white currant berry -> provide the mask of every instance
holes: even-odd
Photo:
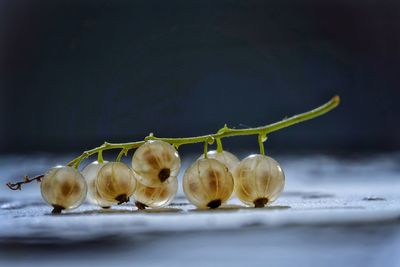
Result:
[[[235,185],[235,192],[237,197],[246,205],[256,207],[263,207],[276,199],[282,191],[284,187],[285,179],[283,171],[279,164],[275,160],[270,157],[262,155],[250,155],[241,161],[233,173]]]
[[[234,186],[233,178],[227,167],[220,162],[214,159],[210,159],[200,159],[193,163],[186,171],[183,178],[183,189],[186,196],[190,202],[199,208],[218,208],[223,203],[227,201],[233,192]]]
[[[129,197],[134,193],[136,186],[136,179],[132,171],[128,166],[123,163],[119,162],[108,162],[101,167],[98,173],[96,181],[96,187],[99,194],[101,198],[113,203],[121,204],[129,201]]]
[[[235,167],[239,164],[240,160],[233,154],[227,151],[218,152],[215,150],[210,150],[212,151],[208,151],[207,156],[208,158],[212,158],[217,160],[224,164],[228,168],[231,173],[233,173]],[[204,154],[203,154],[198,158],[200,159],[204,158]]]
[[[106,160],[102,163],[97,162],[99,161],[94,161],[88,165],[82,170],[82,174],[84,177],[87,183],[88,188],[87,199],[91,204],[94,204],[99,206],[103,208],[108,208],[114,204],[114,202],[107,201],[107,200],[102,197],[101,196],[98,191],[96,185],[96,180],[100,169],[108,162]]]
[[[177,178],[172,178],[169,183],[165,183],[158,187],[149,187],[142,184],[138,182],[137,187],[133,196],[136,200],[138,207],[141,204],[153,208],[163,207],[168,205],[172,201],[176,194],[178,189],[178,183]]]
[[[138,148],[135,152],[132,159],[132,167],[136,175],[139,182],[144,185],[152,187],[156,187],[160,186],[164,183],[167,183],[174,179],[178,175],[180,167],[180,158],[178,153],[174,147],[168,143],[157,140],[150,140]]]
[[[49,170],[44,176],[41,180],[41,194],[44,200],[49,204],[54,207],[53,213],[59,213],[63,210],[72,209],[76,208],[85,200],[87,192],[87,186],[84,178],[78,171],[73,168],[66,166],[58,166]]]

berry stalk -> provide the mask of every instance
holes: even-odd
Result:
[[[176,148],[182,145],[204,142],[204,149],[205,157],[207,157],[208,144],[213,144],[215,140],[217,143],[217,151],[221,153],[223,151],[221,139],[228,137],[250,135],[258,135],[258,140],[260,148],[260,154],[264,154],[264,148],[263,144],[267,138],[267,134],[274,132],[292,125],[318,117],[330,111],[339,105],[340,101],[339,96],[334,96],[330,101],[314,109],[282,120],[278,122],[259,127],[252,128],[238,129],[230,128],[226,125],[213,134],[204,135],[195,137],[177,138],[163,138],[155,137],[152,133],[143,140],[141,141],[122,143],[110,143],[106,142],[100,146],[83,152],[82,154],[69,162],[67,166],[78,168],[83,160],[97,153],[99,162],[103,162],[102,152],[106,150],[117,149],[121,150],[118,155],[116,161],[120,161],[122,156],[127,154],[129,150],[140,147],[149,140],[160,140],[171,144]],[[13,190],[20,190],[22,184],[30,183],[35,180],[39,182],[44,175],[39,175],[30,179],[27,176],[23,181],[15,183],[7,183],[8,187]]]
[[[127,153],[131,149],[137,148],[149,140],[160,140],[169,143],[177,148],[182,145],[204,142],[211,144],[216,140],[220,140],[227,137],[249,135],[259,135],[260,150],[263,153],[262,143],[266,140],[266,135],[279,130],[301,122],[309,120],[323,115],[338,106],[340,102],[340,96],[334,96],[330,101],[314,109],[282,120],[278,122],[259,127],[240,129],[234,129],[230,128],[226,125],[217,131],[217,133],[194,137],[178,138],[162,138],[156,137],[152,134],[151,134],[141,141],[122,143],[110,143],[106,142],[100,146],[84,152],[79,156],[68,163],[67,165],[78,168],[81,162],[85,159],[96,153],[100,153],[105,150],[118,149],[122,149],[117,158],[117,160],[121,159],[122,155]]]

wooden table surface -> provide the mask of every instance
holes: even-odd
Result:
[[[262,209],[245,208],[235,197],[221,209],[205,211],[195,209],[184,197],[181,186],[175,200],[167,209],[137,211],[130,202],[110,210],[103,210],[88,204],[61,215],[50,215],[51,209],[41,200],[39,186],[34,183],[25,187],[22,191],[13,192],[4,187],[0,188],[0,266],[172,266],[377,266],[400,266],[400,153],[393,153],[343,158],[323,155],[272,155],[281,163],[286,175],[286,185],[283,195],[269,207]],[[18,178],[25,174],[37,174],[58,163],[66,163],[71,155],[2,155],[0,159],[0,183],[5,184],[11,177]],[[190,158],[183,161],[183,168],[190,163]]]

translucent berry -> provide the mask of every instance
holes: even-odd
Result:
[[[168,143],[157,140],[150,140],[138,148],[135,152],[132,159],[132,167],[135,173],[139,182],[144,185],[152,187],[156,187],[160,186],[164,183],[167,183],[171,181],[178,175],[180,167],[180,158],[178,153],[174,147]]]
[[[239,164],[240,160],[233,154],[227,151],[218,152],[215,150],[210,150],[212,151],[208,151],[207,156],[209,158],[215,159],[219,161],[224,164],[228,168],[231,173],[233,173],[234,168]],[[204,154],[198,158],[200,159],[204,158]]]
[[[188,168],[185,173],[183,179],[183,189],[185,194],[189,201],[199,208],[216,208],[228,200],[232,193],[234,188],[233,178],[227,167],[220,162],[214,159],[199,159]]]
[[[137,202],[149,207],[155,208],[167,206],[171,202],[175,196],[177,192],[178,188],[178,182],[176,178],[173,178],[169,183],[165,183],[158,187],[150,187],[143,185],[138,182],[137,187],[133,196]]]
[[[235,192],[237,197],[244,203],[249,206],[258,207],[263,207],[276,199],[282,191],[284,187],[285,179],[283,171],[279,164],[273,159],[267,156],[261,155],[250,155],[241,161],[233,173],[235,184]]]
[[[53,213],[59,213],[63,210],[72,209],[76,208],[85,200],[87,192],[87,186],[84,178],[78,171],[73,168],[65,166],[58,166],[49,170],[44,176],[41,181],[41,193],[44,200],[49,204],[54,207]]]
[[[87,200],[92,204],[94,204],[100,206],[104,208],[109,208],[112,204],[113,206],[114,202],[107,201],[106,199],[102,198],[97,189],[96,185],[96,181],[98,174],[99,170],[108,162],[106,160],[102,163],[98,163],[98,161],[94,161],[88,165],[82,170],[82,174],[84,177],[86,181],[88,187]]]
[[[129,201],[129,197],[134,193],[136,186],[136,180],[134,175],[132,171],[128,166],[123,163],[119,162],[108,162],[101,167],[98,173],[96,181],[96,187],[99,194],[101,198],[113,203],[121,204]]]

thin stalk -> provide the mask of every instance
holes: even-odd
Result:
[[[222,142],[220,138],[216,138],[217,147],[217,151],[218,153],[222,153],[223,151],[223,147]]]
[[[260,134],[258,135],[258,139],[259,147],[260,155],[265,155],[264,146],[263,142],[264,142],[262,134]]]
[[[103,151],[99,151],[98,154],[98,163],[100,163],[100,164],[104,162],[103,157]]]
[[[207,159],[208,157],[208,142],[206,142],[208,141],[204,142],[204,158]]]
[[[121,149],[125,151],[136,148],[144,144],[148,140],[159,140],[170,143],[176,147],[183,145],[203,142],[207,143],[211,143],[215,140],[217,140],[217,144],[221,148],[222,146],[221,139],[228,137],[250,135],[259,135],[259,139],[261,138],[261,144],[264,142],[264,137],[268,134],[290,126],[302,122],[318,117],[328,112],[337,107],[340,102],[339,96],[334,96],[330,101],[314,109],[282,120],[278,122],[259,127],[240,129],[236,129],[230,128],[226,125],[215,133],[201,136],[181,138],[163,138],[155,137],[152,133],[142,141],[123,143],[110,143],[106,142],[100,146],[84,152],[79,156],[68,163],[67,165],[78,168],[81,162],[92,155],[106,150],[117,149]],[[260,147],[260,153],[262,153],[264,149]]]
[[[308,120],[318,117],[328,112],[337,107],[340,102],[339,96],[335,96],[328,102],[312,110],[282,120],[278,122],[255,128],[237,129],[230,128],[226,125],[213,134],[199,136],[195,137],[179,138],[161,138],[155,137],[152,132],[144,140],[140,141],[124,143],[110,143],[106,142],[100,146],[83,152],[81,155],[70,161],[67,165],[78,169],[82,161],[94,154],[98,153],[98,161],[103,163],[103,151],[114,149],[119,149],[121,150],[117,157],[117,161],[120,161],[122,156],[127,154],[129,150],[139,147],[149,140],[159,140],[170,143],[172,145],[176,148],[182,145],[204,142],[204,154],[207,158],[208,144],[212,144],[216,139],[217,145],[217,151],[222,152],[223,151],[221,139],[227,137],[249,135],[258,135],[258,140],[260,148],[260,154],[264,154],[264,143],[268,134],[290,126]],[[16,183],[7,183],[8,187],[13,190],[20,190],[22,185],[29,183],[35,180],[39,182],[44,175],[39,175],[32,178],[25,177],[24,180]]]

